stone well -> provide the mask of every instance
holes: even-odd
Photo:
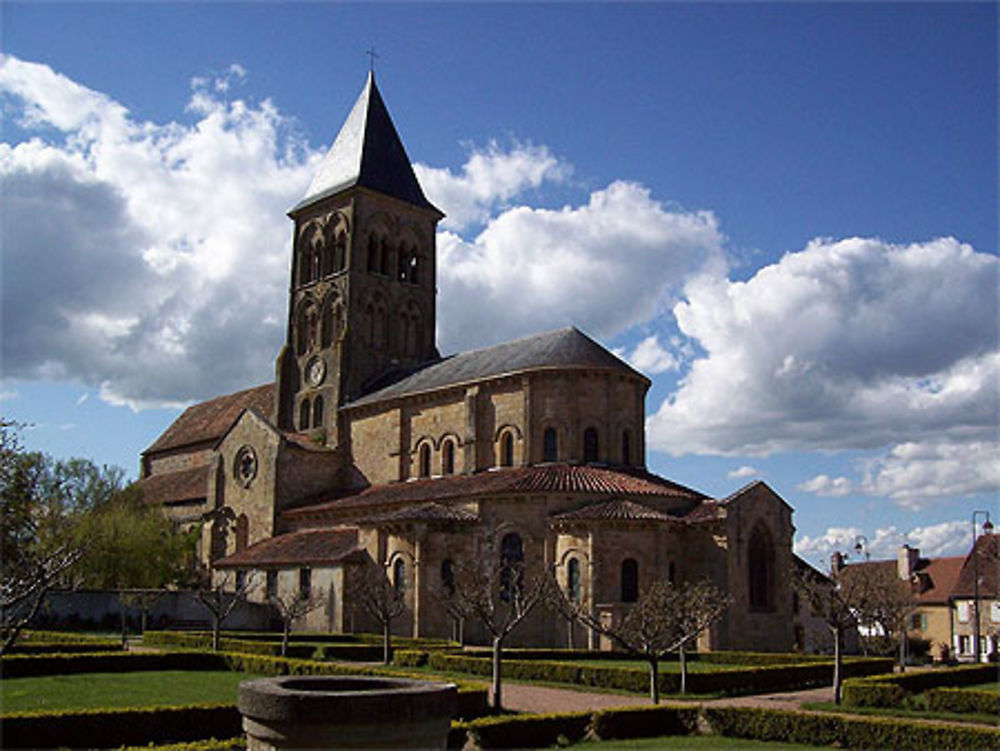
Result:
[[[451,719],[456,710],[457,690],[455,685],[390,677],[346,676],[285,676],[246,681],[240,684],[238,705],[247,735],[248,751],[309,748],[341,749],[445,749]]]

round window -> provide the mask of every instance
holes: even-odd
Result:
[[[258,468],[258,461],[255,452],[251,446],[245,445],[237,452],[234,464],[234,476],[244,487],[248,487],[256,476]]]

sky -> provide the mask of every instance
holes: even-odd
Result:
[[[789,4],[639,4],[1,3],[2,321],[0,403],[4,417],[25,422],[24,444],[59,457],[82,456],[137,472],[139,454],[189,403],[270,381],[286,323],[291,227],[286,211],[298,201],[364,84],[373,48],[376,79],[428,198],[447,214],[438,234],[438,347],[447,354],[574,324],[653,379],[646,403],[649,469],[720,498],[762,478],[795,508],[795,551],[818,567],[861,542],[872,557],[891,557],[904,542],[929,555],[960,555],[969,549],[973,510],[999,511],[997,183],[997,6],[991,3]]]

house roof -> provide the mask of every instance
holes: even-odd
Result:
[[[352,529],[324,530],[299,531],[272,537],[257,543],[239,552],[217,561],[213,565],[219,568],[260,568],[303,565],[316,565],[342,562],[358,549],[357,531]]]
[[[270,414],[273,405],[275,389],[274,382],[249,389],[217,397],[188,407],[143,454],[148,454],[189,445],[217,440],[226,432],[244,409],[254,409],[264,415]]]
[[[552,493],[591,494],[601,496],[639,496],[680,499],[696,504],[706,497],[701,493],[643,470],[564,464],[542,464],[524,467],[503,468],[470,475],[457,475],[372,486],[358,493],[344,497],[315,497],[282,514],[283,518],[292,520],[345,511],[362,511],[375,507],[391,508],[414,503],[499,494]]]
[[[574,327],[568,327],[559,330],[542,333],[490,347],[461,353],[419,366],[416,370],[395,374],[396,380],[388,385],[376,384],[375,389],[346,405],[347,408],[369,404],[401,396],[430,391],[459,384],[532,370],[556,368],[586,368],[615,370],[644,379],[646,378],[608,350]]]
[[[589,521],[677,521],[678,517],[667,514],[635,502],[620,498],[616,498],[609,501],[594,503],[575,510],[557,515],[552,518],[556,521],[566,522]]]
[[[978,590],[980,597],[988,596],[995,599],[1000,593],[1000,534],[982,534],[976,541],[975,547],[963,561],[953,592],[953,596],[966,597],[974,597],[976,590],[974,583],[976,574],[978,574],[979,583]]]
[[[210,469],[208,464],[173,472],[157,473],[139,480],[143,502],[150,504],[161,504],[180,503],[206,499],[207,493],[207,486]]]
[[[920,558],[915,565],[910,583],[911,598],[915,602],[925,604],[945,604],[954,592],[963,561],[963,557],[945,557],[943,558]],[[903,580],[898,579],[898,561],[892,560],[865,561],[846,565],[838,572],[838,577],[850,577],[866,571],[876,571],[888,577],[897,579],[903,586]]]
[[[410,161],[374,80],[374,74],[370,72],[366,82],[351,111],[302,199],[290,213],[351,187],[359,186],[368,188],[417,206],[433,208],[426,198],[413,171]]]

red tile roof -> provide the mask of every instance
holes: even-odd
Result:
[[[145,503],[158,505],[205,499],[207,495],[207,487],[210,469],[210,465],[204,465],[180,471],[154,474],[139,481],[143,499]]]
[[[555,516],[553,520],[566,522],[581,521],[678,521],[678,517],[663,513],[644,505],[623,499],[614,499],[609,501],[591,504],[578,509]]]
[[[953,592],[955,596],[971,597],[975,595],[974,577],[978,573],[979,583],[978,590],[980,598],[985,597],[996,598],[1000,593],[1000,534],[982,534],[977,540],[975,547],[964,560]]]
[[[391,508],[413,503],[500,494],[553,493],[589,494],[603,496],[640,496],[688,500],[692,506],[706,497],[699,492],[641,470],[614,469],[589,465],[544,464],[525,467],[506,468],[469,475],[457,475],[372,486],[356,494],[344,497],[313,497],[296,508],[284,512],[282,517],[292,520],[351,510],[360,510],[376,506]]]
[[[358,550],[357,531],[352,529],[339,529],[335,530],[306,530],[282,535],[261,541],[239,552],[215,562],[214,566],[220,568],[261,568],[285,566],[296,566],[328,564],[343,561]]]
[[[216,440],[220,438],[244,409],[253,408],[266,417],[270,415],[273,406],[275,386],[273,382],[261,386],[222,396],[193,405],[184,411],[151,446],[146,449],[145,454],[153,453],[183,446]]]
[[[918,560],[910,583],[912,601],[924,604],[945,604],[953,593],[964,559],[960,556],[928,559],[922,558]],[[837,575],[849,577],[867,570],[877,570],[888,576],[898,577],[898,562],[894,560],[879,560],[847,564]],[[902,586],[903,580],[899,580]]]
[[[479,521],[479,516],[456,506],[450,506],[437,503],[427,503],[419,505],[403,507],[387,513],[370,516],[358,522],[365,524],[374,524],[417,521],[426,522],[445,522],[474,523]]]

